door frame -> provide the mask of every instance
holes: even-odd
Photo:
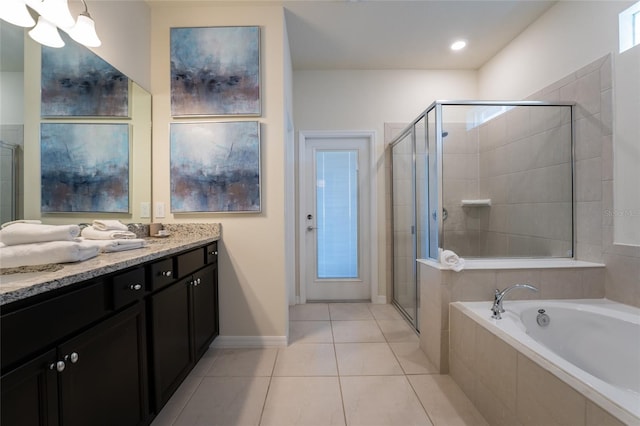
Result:
[[[370,187],[369,206],[361,206],[369,210],[369,229],[362,230],[370,233],[369,261],[370,291],[370,298],[372,303],[379,303],[378,290],[378,237],[379,227],[377,221],[377,181],[378,177],[376,171],[376,131],[300,131],[298,148],[298,198],[297,202],[298,218],[298,231],[299,253],[298,259],[299,281],[299,304],[306,304],[306,281],[307,267],[305,262],[307,251],[305,239],[306,223],[303,219],[304,211],[305,189],[308,185],[306,174],[301,171],[300,165],[304,164],[307,144],[307,139],[315,139],[319,138],[326,139],[365,138],[369,141],[369,158],[367,162],[371,185]]]

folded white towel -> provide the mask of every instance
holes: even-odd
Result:
[[[451,269],[457,272],[461,271],[464,267],[465,263],[464,259],[459,257],[456,253],[450,250],[442,250],[440,257],[440,263],[445,265]]]
[[[128,227],[124,224],[117,220],[94,220],[92,224],[96,230],[107,231],[111,230],[128,231]]]
[[[78,237],[80,233],[80,229],[78,225],[50,225],[27,223],[14,223],[0,230],[0,241],[4,243],[8,246],[12,245],[33,243],[55,241],[72,241]]]
[[[4,228],[13,224],[20,223],[39,224],[43,223],[39,220],[16,220],[14,221],[6,222],[1,225],[0,228],[4,229]]]
[[[0,268],[7,268],[54,263],[63,263],[83,261],[94,257],[98,255],[100,251],[99,245],[91,242],[57,241],[49,242],[13,245],[0,248]]]
[[[91,242],[100,245],[101,251],[106,253],[111,252],[116,252],[135,249],[141,248],[146,246],[146,243],[144,239],[115,239],[111,240],[91,240]]]
[[[136,234],[127,230],[99,230],[92,226],[87,226],[81,231],[81,236],[88,240],[103,240],[126,239],[136,239]]]

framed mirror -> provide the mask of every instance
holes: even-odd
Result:
[[[30,39],[23,28],[0,21],[0,94],[0,131],[2,172],[0,223],[20,219],[39,219],[46,223],[56,224],[89,222],[97,218],[112,218],[127,223],[135,222],[150,223],[151,176],[151,95],[133,80],[128,86],[128,113],[126,117],[85,117],[79,116],[57,117],[41,117],[42,46]],[[96,186],[90,191],[81,179],[66,188],[66,192],[54,195],[72,208],[47,208],[42,205],[52,194],[48,180],[42,178],[44,169],[41,160],[48,164],[47,153],[42,153],[43,129],[61,128],[66,126],[73,130],[91,128],[101,129],[127,127],[128,155],[122,154],[115,160],[122,164],[126,159],[127,165],[120,164],[120,173],[128,173],[128,177],[120,182],[125,188],[126,207],[118,206],[112,209],[107,198],[107,208],[87,208],[77,200],[94,192],[98,196],[109,193],[113,188]],[[73,147],[79,153],[83,151],[94,152],[94,159],[104,158],[117,144],[110,135],[123,133],[119,132],[107,132],[89,133],[94,136],[76,137]],[[78,161],[79,155],[73,155],[69,163],[79,163],[76,168],[81,169],[93,163],[92,159]],[[85,49],[90,56],[95,53],[69,39],[68,43],[74,43],[73,49]],[[79,188],[83,188],[85,194],[81,196]],[[69,167],[61,162],[59,168]]]

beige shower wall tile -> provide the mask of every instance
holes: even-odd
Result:
[[[477,324],[459,309],[451,305],[450,310],[450,356],[456,357],[468,367],[473,369],[475,362],[475,347]]]
[[[583,298],[605,298],[605,268],[585,268],[582,272]]]
[[[478,382],[485,386],[501,401],[508,410],[515,412],[516,406],[517,372],[517,352],[510,346],[488,331],[479,325],[476,332],[475,349],[476,358],[475,363],[475,370],[478,376]]]
[[[518,420],[514,409],[510,409],[505,405],[503,400],[489,388],[480,381],[476,382],[476,398],[473,402],[480,412],[490,425],[495,426],[521,426],[521,424]]]
[[[603,237],[602,227],[603,217],[602,201],[584,202],[579,201],[576,205],[576,239],[578,243],[584,243],[594,245],[602,245]]]
[[[635,257],[630,257],[607,253],[604,257],[606,267],[605,278],[607,298],[627,304],[640,307],[640,261]]]
[[[609,89],[601,92],[600,107],[601,110],[602,132],[603,135],[612,135],[613,123],[612,117],[613,115],[613,104],[612,100],[613,94],[613,89]]]
[[[602,164],[601,157],[600,157],[583,160],[578,160],[576,163],[576,202],[593,201],[602,201],[602,188],[601,184],[602,178]]]
[[[540,273],[540,298],[545,299],[575,299],[582,298],[584,293],[582,280],[583,276],[582,271],[578,269],[553,269],[549,270],[542,270]]]
[[[540,285],[540,270],[536,269],[523,269],[519,270],[501,270],[497,271],[496,278],[497,288],[501,290],[517,284],[528,284],[537,287]],[[510,300],[528,300],[537,299],[540,297],[540,293],[527,289],[513,289],[505,299],[505,304]]]
[[[446,271],[445,280],[451,292],[451,301],[475,301],[492,300],[496,286],[496,272],[492,270],[464,270],[460,272]]]
[[[580,77],[577,81],[577,98],[576,98],[578,114],[589,115],[595,114],[600,112],[600,96],[601,90],[600,71],[598,69]]]
[[[586,426],[622,426],[626,424],[616,418],[590,401],[587,401],[586,418]]]
[[[455,355],[450,355],[449,374],[472,402],[476,403],[476,386],[477,378],[475,372]]]
[[[575,150],[576,160],[583,160],[597,157],[601,155],[602,135],[602,125],[600,115],[596,114],[597,115],[589,116],[576,120],[575,127]]]
[[[517,367],[517,418],[524,426],[555,425],[585,425],[586,399],[572,388],[539,366],[522,354],[518,354]]]

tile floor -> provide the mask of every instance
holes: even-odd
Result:
[[[292,425],[361,425],[365,426],[384,425],[402,426],[407,425],[487,425],[485,420],[448,375],[439,375],[420,349],[417,336],[392,305],[376,305],[364,303],[317,303],[290,307],[290,345],[284,348],[248,349],[211,349],[207,352],[156,418],[151,426],[180,425],[265,425],[281,426]]]

